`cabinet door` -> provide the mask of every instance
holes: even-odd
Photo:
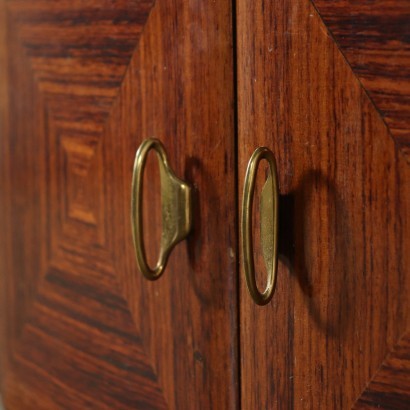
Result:
[[[236,335],[236,244],[234,171],[232,13],[230,1],[202,2],[191,0],[88,0],[50,1],[9,0],[1,2],[1,136],[0,140],[1,296],[1,391],[6,409],[151,409],[235,408],[237,403]],[[178,176],[194,185],[194,229],[188,240],[175,247],[162,278],[155,282],[145,280],[137,269],[132,242],[130,214],[131,177],[135,153],[143,139],[154,136],[162,141],[168,153],[169,161]],[[151,159],[146,171],[144,194],[144,226],[149,257],[156,257],[160,232],[158,165]]]
[[[410,261],[409,257],[410,229],[410,166],[409,55],[408,28],[409,3],[405,1],[391,2],[382,0],[371,2],[309,0],[237,0],[238,67],[239,179],[241,193],[247,163],[256,146],[267,146],[274,152],[278,165],[280,187],[279,268],[276,291],[270,304],[259,308],[251,299],[241,272],[240,310],[241,400],[243,409],[301,408],[341,409],[355,407],[410,408],[410,370],[408,358],[410,351]],[[266,270],[259,251],[254,252],[261,288]],[[257,220],[258,206],[255,198],[254,215]]]

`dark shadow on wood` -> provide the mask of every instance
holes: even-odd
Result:
[[[354,261],[354,257],[349,250],[356,246],[349,217],[342,199],[338,193],[333,182],[319,171],[312,170],[302,177],[296,189],[288,194],[280,196],[279,213],[279,258],[287,267],[291,275],[295,276],[300,287],[305,297],[305,302],[311,316],[319,327],[331,337],[344,338],[351,317],[354,313],[354,302],[349,291],[349,283],[352,283],[352,275],[358,274]],[[326,213],[329,243],[323,252],[327,252],[329,271],[333,266],[333,272],[323,272],[323,277],[329,276],[328,289],[329,293],[325,301],[328,305],[322,310],[321,289],[314,286],[312,278],[321,274],[320,272],[312,272],[312,259],[321,257],[323,255],[308,255],[311,239],[318,240],[318,236],[312,237],[322,230],[315,226],[314,234],[310,233],[311,227],[309,217],[313,198],[319,191],[326,196]],[[332,249],[336,250],[331,254]]]

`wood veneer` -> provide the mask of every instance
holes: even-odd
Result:
[[[408,331],[410,306],[409,237],[409,165],[403,150],[396,145],[386,124],[344,56],[312,3],[305,0],[253,1],[237,0],[238,104],[238,180],[241,193],[247,163],[255,147],[268,146],[277,158],[280,183],[280,258],[277,288],[271,303],[264,307],[257,307],[249,296],[241,267],[240,318],[241,402],[243,409],[274,408],[342,409],[352,407],[375,375],[403,333]],[[387,80],[379,76],[379,84],[400,86],[402,78]],[[402,373],[390,372],[391,386],[400,384]],[[256,251],[257,268],[260,276],[267,270]],[[328,1],[327,10],[337,16],[338,8]],[[398,55],[391,65],[402,61]],[[408,398],[403,395],[401,403],[408,403]],[[375,394],[373,404],[380,402]]]
[[[1,2],[6,47],[2,46],[2,82],[1,101],[2,107],[0,196],[2,241],[1,276],[1,317],[2,335],[1,388],[7,409],[99,408],[104,409],[153,408],[236,408],[238,400],[237,351],[236,248],[235,181],[232,18],[231,2],[223,0],[206,6],[195,1],[170,0],[160,1],[16,1]],[[153,284],[143,279],[136,266],[130,227],[130,190],[134,155],[142,139],[154,136],[163,141],[175,172],[195,186],[195,228],[190,238],[175,249],[163,278]],[[155,206],[151,206],[153,223],[146,247],[155,249],[154,238],[158,237]],[[154,177],[152,186],[147,186],[147,198],[160,202]]]

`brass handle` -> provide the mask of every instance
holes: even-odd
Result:
[[[132,184],[131,207],[132,233],[137,263],[140,270],[145,277],[150,280],[156,280],[161,276],[166,266],[169,255],[173,248],[189,234],[192,225],[191,200],[191,189],[188,184],[176,177],[168,163],[166,151],[162,143],[156,139],[147,139],[141,145],[136,154],[133,171]],[[143,174],[148,153],[151,149],[155,150],[159,161],[161,188],[162,230],[160,252],[158,261],[154,269],[151,269],[147,263],[145,249],[143,242],[142,198],[143,186]]]
[[[244,187],[241,225],[242,229],[241,239],[244,262],[245,275],[248,289],[251,296],[257,305],[266,305],[271,299],[275,289],[277,273],[278,255],[277,245],[278,241],[278,203],[279,199],[278,180],[276,162],[273,154],[267,147],[259,147],[254,152],[249,161],[246,173]],[[252,224],[252,211],[254,191],[257,171],[259,163],[262,159],[266,159],[269,165],[269,175],[262,190],[260,205],[261,235],[262,250],[268,273],[267,284],[265,291],[262,294],[258,289],[256,284],[253,251]]]

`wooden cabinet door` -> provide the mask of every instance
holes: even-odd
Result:
[[[280,184],[279,267],[276,291],[270,304],[259,308],[249,297],[241,271],[240,312],[241,400],[243,409],[305,408],[310,409],[381,408],[409,408],[410,404],[410,274],[409,270],[410,196],[410,103],[409,2],[381,0],[369,2],[309,0],[237,0],[238,70],[239,171],[238,176],[241,193],[247,162],[257,146],[268,146],[277,159]],[[259,253],[255,252],[261,287],[265,269]],[[255,199],[255,219],[258,207]]]
[[[1,391],[6,409],[205,409],[228,409],[237,407],[236,328],[236,264],[235,179],[232,17],[231,1],[203,2],[192,0],[78,0],[50,1],[9,0],[1,2],[1,87],[0,179]],[[191,236],[174,250],[163,277],[155,282],[146,281],[137,269],[131,237],[130,208],[131,177],[135,152],[143,139],[154,136],[163,141],[176,174],[194,186],[194,228]],[[157,252],[159,193],[156,162],[149,161],[144,187],[146,243],[151,257]]]

